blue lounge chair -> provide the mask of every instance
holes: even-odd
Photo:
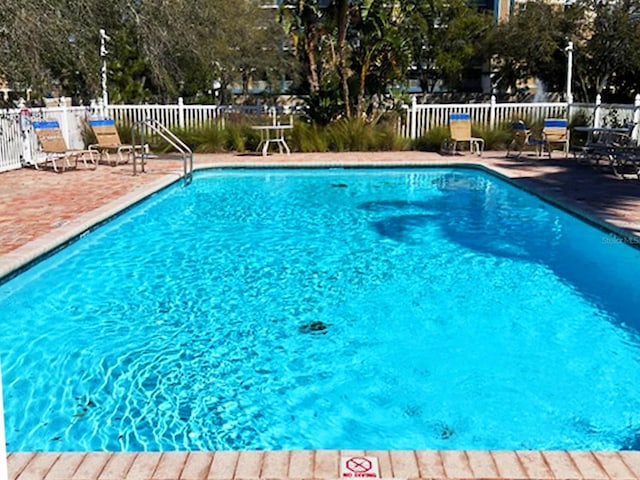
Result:
[[[566,159],[568,155],[570,142],[570,133],[568,127],[568,121],[565,119],[545,119],[543,124],[542,137],[543,147],[547,152],[550,158],[553,145],[560,145],[565,155]]]
[[[135,147],[129,144],[123,144],[121,141],[113,119],[108,118],[104,119],[90,119],[89,124],[96,138],[97,143],[89,146],[89,149],[99,151],[101,160],[104,159],[109,163],[116,165],[120,163],[126,163],[132,158],[135,153],[136,149],[141,149],[146,147]],[[117,157],[112,160],[111,153],[115,153]]]
[[[87,161],[93,164],[95,170],[97,166],[97,152],[91,150],[69,149],[63,135],[58,120],[51,120],[34,121],[32,124],[45,158],[40,162],[34,162],[35,168],[38,168],[38,163],[50,163],[54,171],[58,172],[59,166],[63,171],[72,166],[70,162],[74,162],[74,167],[77,167],[79,161],[83,162],[84,166],[88,166]]]
[[[484,149],[484,139],[471,136],[471,121],[469,113],[453,113],[449,115],[450,137],[444,140],[441,146],[441,153],[455,154],[458,149],[458,144],[468,144],[471,153],[477,153],[481,155]]]
[[[542,139],[538,139],[533,136],[531,130],[527,126],[524,121],[519,120],[512,123],[512,131],[513,137],[507,148],[507,157],[519,158],[524,150],[529,149],[535,150],[537,156],[539,156],[544,143]]]

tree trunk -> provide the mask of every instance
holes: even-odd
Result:
[[[320,88],[320,84],[319,80],[318,69],[315,52],[315,35],[311,38],[305,38],[305,47],[308,64],[307,80],[309,84],[310,93],[314,94],[319,92]]]
[[[343,99],[345,106],[345,113],[348,119],[351,117],[350,100],[348,80],[346,42],[346,37],[348,24],[349,2],[348,0],[336,0],[338,35],[337,50],[338,58],[338,72],[340,77],[342,89]]]
[[[366,88],[366,76],[368,72],[370,64],[370,60],[369,55],[364,62],[361,68],[359,82],[359,89],[357,99],[357,109],[356,114],[358,118],[361,118],[364,112],[365,86]]]

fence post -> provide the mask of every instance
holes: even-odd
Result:
[[[95,99],[92,99],[90,102],[90,107],[91,115],[89,115],[93,118],[95,118],[99,116],[98,110],[99,106]]]
[[[97,101],[97,105],[96,112],[98,117],[101,118],[107,118],[107,111],[106,106],[103,102],[101,98]]]
[[[19,108],[20,132],[21,158],[21,162],[25,164],[30,164],[34,163],[34,153],[32,150],[32,133],[31,112],[23,98],[20,98],[18,106]]]
[[[494,130],[495,129],[496,117],[496,97],[495,95],[491,95],[490,102],[490,111],[489,118],[490,130]]]
[[[412,97],[412,101],[409,119],[410,129],[410,138],[414,140],[417,138],[417,101],[416,96]]]
[[[634,102],[634,111],[633,118],[634,128],[632,134],[632,138],[638,142],[638,126],[640,123],[640,94],[636,94]]]
[[[179,97],[178,100],[178,120],[179,126],[182,130],[185,126],[185,121],[183,97]]]
[[[66,100],[68,100],[62,95],[59,100],[59,104],[61,108],[60,121],[60,128],[63,135],[65,141],[67,145],[70,145],[69,116],[69,110],[67,106]]]
[[[602,99],[600,93],[596,96],[594,113],[593,126],[594,128],[598,128],[601,127],[601,109]]]

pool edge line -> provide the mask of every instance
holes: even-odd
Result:
[[[0,256],[4,263],[0,267],[0,286],[6,282],[97,228],[113,220],[147,199],[182,180],[184,174],[167,173],[155,182],[132,191],[104,205],[83,214],[66,225],[62,226],[63,230],[55,230],[48,232],[16,249]],[[470,169],[484,172],[536,197],[606,233],[613,235],[632,248],[640,251],[640,237],[625,229],[578,208],[563,202],[550,195],[536,190],[534,186],[523,185],[518,177],[512,177],[484,164],[478,158],[477,162],[450,160],[439,160],[427,163],[416,161],[400,161],[396,160],[373,162],[352,163],[328,162],[308,165],[303,162],[284,163],[276,161],[272,163],[239,163],[235,162],[207,163],[194,166],[194,172],[210,170],[237,170],[252,169],[259,170],[274,169],[309,170],[338,168],[347,170],[370,169],[419,168],[423,169],[444,168]]]
[[[620,238],[621,242],[637,250],[640,250],[640,236],[636,235],[632,232],[622,227],[617,226],[605,220],[555,198],[551,195],[536,190],[535,187],[521,184],[517,177],[510,177],[485,165],[479,164],[468,164],[469,167],[484,171],[527,193],[528,193],[557,208],[581,220],[604,233],[610,234]]]
[[[181,181],[183,175],[165,174],[159,180],[131,191],[103,205],[85,213],[54,230],[48,232],[26,243],[18,248],[0,256],[3,261],[0,267],[0,286],[29,268],[51,256],[60,250],[73,243],[97,228],[115,219],[140,203]]]

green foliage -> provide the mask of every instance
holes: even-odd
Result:
[[[589,126],[592,122],[592,117],[583,110],[580,110],[572,114],[569,124],[569,128],[572,128],[576,126]]]
[[[248,139],[250,144],[251,136],[247,130],[247,126],[243,123],[231,123],[226,126],[227,140],[227,144],[231,150],[241,152],[247,150]]]
[[[195,128],[184,129],[180,128],[172,128],[172,132],[186,144],[190,149],[196,153],[217,153],[227,151],[227,132],[223,129],[215,125],[206,124]],[[167,142],[161,138],[152,135],[150,142],[151,150],[161,153],[173,151],[173,147]]]
[[[321,90],[310,95],[307,104],[306,115],[311,121],[320,125],[326,125],[338,118],[342,115],[344,110],[343,105],[343,101],[340,94],[337,78],[332,78],[326,79]]]
[[[175,101],[176,95],[193,96],[211,93],[213,79],[223,83],[222,92],[231,81],[246,86],[251,79],[266,80],[273,84],[291,70],[289,51],[282,48],[285,36],[272,11],[261,8],[252,0],[149,0],[132,2],[128,0],[76,0],[72,2],[59,0],[5,0],[0,11],[0,78],[7,80],[11,87],[23,89],[31,87],[35,98],[49,94],[71,96],[88,104],[90,99],[100,97],[100,74],[101,64],[99,30],[104,28],[110,38],[106,44],[108,76],[108,86],[112,102]]]
[[[591,20],[578,39],[578,47],[576,58],[576,69],[583,95],[592,97],[599,93],[604,95],[604,101],[630,101],[636,93],[640,92],[640,26],[637,1],[589,0],[581,0],[581,6]]]
[[[513,15],[508,22],[500,25],[495,29],[491,38],[492,49],[501,59],[497,80],[498,87],[503,90],[511,89],[515,90],[517,82],[524,81],[534,77],[541,79],[549,91],[561,91],[564,87],[563,82],[566,77],[566,61],[563,50],[566,45],[566,38],[571,37],[579,26],[577,22],[571,24],[566,22],[567,17],[556,6],[544,2],[529,2],[524,9]]]
[[[295,122],[294,127],[288,141],[289,146],[295,151],[302,152],[325,152],[329,150],[328,144],[323,132],[323,128],[314,123],[300,122]]]
[[[472,127],[472,136],[485,139],[485,150],[504,150],[508,144],[512,137],[510,125],[504,125],[495,129]],[[431,129],[413,142],[413,148],[422,151],[439,152],[444,140],[450,137],[449,127],[436,127]]]
[[[93,131],[89,125],[88,122],[82,121],[81,126],[81,135],[85,148],[88,148],[89,145],[96,144],[97,140],[95,135]]]
[[[505,150],[507,147],[513,136],[511,128],[508,124],[495,129],[483,128],[472,128],[472,136],[482,138],[485,142],[485,150]]]
[[[631,102],[640,89],[640,26],[637,1],[598,0],[579,0],[564,8],[545,2],[526,2],[507,22],[496,27],[490,36],[489,51],[496,56],[496,84],[500,91],[515,90],[518,82],[525,82],[534,77],[542,80],[547,91],[565,91],[567,60],[565,49],[569,40],[574,43],[572,90],[576,101],[592,101],[597,94],[602,94],[605,102]]]
[[[435,152],[439,151],[444,140],[449,137],[449,127],[436,127],[429,130],[423,135],[414,141],[413,148],[417,150]]]
[[[365,146],[376,143],[376,135],[373,129],[368,128],[363,120],[359,119],[341,119],[327,126],[326,133],[330,150],[339,152],[346,151],[359,151],[366,150]]]
[[[569,124],[569,128],[571,132],[570,137],[570,142],[572,148],[584,146],[588,138],[588,132],[579,132],[574,130],[574,127],[581,126],[588,126],[592,124],[592,118],[589,114],[584,111],[580,110],[572,115]]]
[[[408,144],[397,137],[396,133],[388,124],[380,123],[373,125],[369,124],[361,119],[354,118],[350,119],[341,119],[332,123],[326,127],[325,133],[327,140],[329,150],[338,152],[345,151],[380,151],[402,149],[406,148]]]
[[[463,71],[473,58],[481,54],[483,50],[484,39],[489,31],[492,21],[490,16],[479,13],[468,5],[465,0],[407,0],[404,4],[405,17],[404,26],[405,38],[410,43],[412,63],[416,66],[422,88],[431,93],[440,79],[451,86],[459,83]]]
[[[410,147],[410,141],[398,136],[392,123],[385,120],[373,125],[359,119],[342,119],[325,126],[303,121],[296,121],[292,130],[287,131],[287,142],[293,152],[362,151],[390,151],[405,150]],[[175,134],[196,153],[216,153],[233,151],[240,152],[252,152],[257,149],[260,139],[259,132],[251,128],[252,123],[245,119],[227,122],[224,127],[212,125],[204,125],[197,128],[183,129],[172,129]],[[151,149],[159,153],[172,151],[171,144],[152,136]]]
[[[112,103],[139,103],[149,100],[152,95],[151,72],[142,57],[142,53],[133,33],[125,29],[112,33],[111,38],[111,51],[117,51],[118,55],[113,57],[109,63],[109,98]]]

